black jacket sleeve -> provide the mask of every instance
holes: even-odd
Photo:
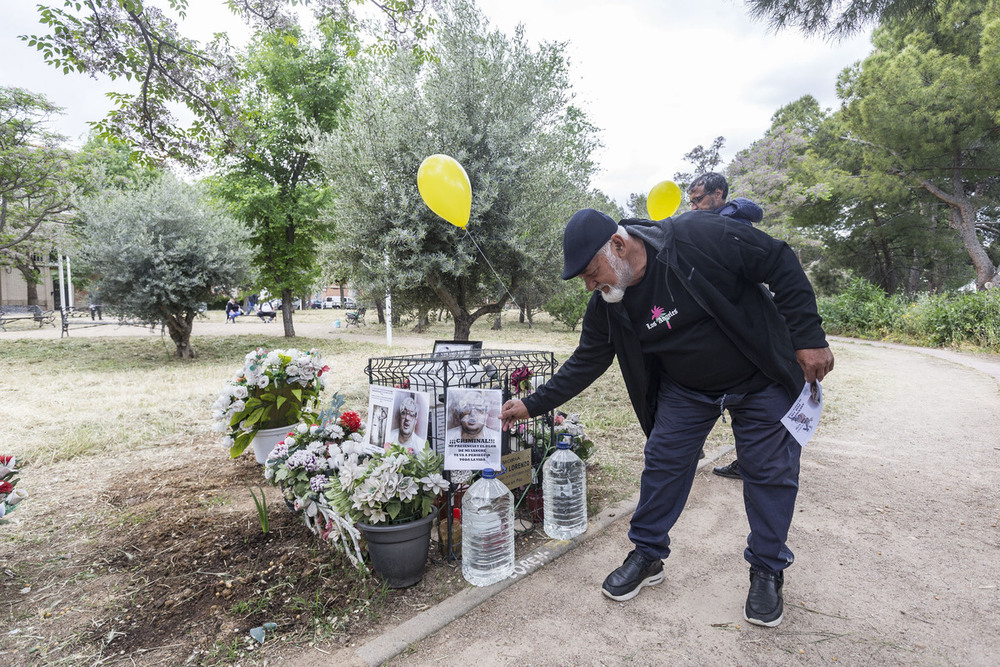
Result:
[[[615,349],[609,335],[608,312],[599,295],[595,293],[591,298],[584,316],[579,344],[574,352],[550,380],[536,388],[535,392],[523,400],[525,406],[532,417],[552,410],[579,394],[604,373],[610,367],[615,355]]]

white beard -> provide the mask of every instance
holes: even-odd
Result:
[[[634,277],[634,271],[629,263],[611,252],[606,251],[605,254],[610,266],[616,275],[616,284],[606,284],[598,287],[602,297],[607,303],[617,303],[622,301],[626,290]],[[608,288],[607,292],[603,291],[606,286]]]

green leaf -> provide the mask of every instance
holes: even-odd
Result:
[[[398,500],[391,500],[386,505],[386,511],[390,518],[394,520],[399,514],[403,504]]]

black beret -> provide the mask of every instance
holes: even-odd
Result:
[[[563,280],[569,280],[583,273],[595,255],[619,229],[617,223],[608,215],[592,209],[583,209],[573,215],[565,228],[563,241],[564,259]]]

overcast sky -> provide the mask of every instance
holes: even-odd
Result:
[[[566,41],[577,100],[600,130],[604,147],[597,157],[601,170],[593,184],[623,205],[631,192],[647,192],[654,184],[688,168],[682,156],[696,145],[708,145],[718,135],[727,138],[723,154],[726,160],[761,136],[778,107],[811,93],[823,107],[836,108],[835,82],[840,71],[871,52],[868,34],[835,44],[790,30],[775,34],[751,22],[741,0],[534,0],[477,0],[495,27],[509,33],[522,22],[529,42]],[[103,94],[111,85],[76,74],[66,75],[44,64],[39,53],[17,39],[17,35],[41,32],[32,0],[2,0],[0,27],[0,83],[42,92],[67,112],[55,128],[78,142],[87,132],[86,122],[101,118],[110,106]],[[182,31],[199,39],[230,26],[234,43],[246,32],[225,10],[221,0],[194,0]]]

